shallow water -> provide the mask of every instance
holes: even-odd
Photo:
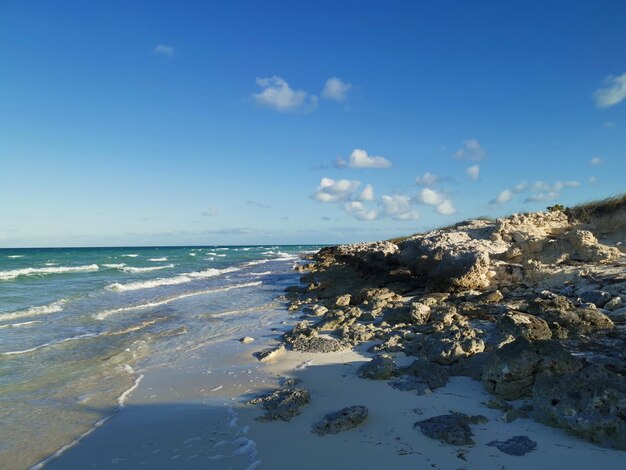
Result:
[[[35,463],[90,429],[105,416],[102,411],[122,407],[128,390],[135,386],[143,369],[175,358],[179,353],[256,326],[281,306],[276,300],[286,286],[297,281],[298,275],[291,269],[301,253],[319,248],[308,246],[258,246],[254,247],[191,247],[0,250],[0,423],[0,462],[16,468]]]

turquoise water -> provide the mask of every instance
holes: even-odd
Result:
[[[0,463],[29,452],[50,452],[87,429],[102,416],[101,410],[123,404],[124,392],[134,385],[141,368],[157,358],[161,362],[180,351],[217,339],[253,328],[280,305],[276,300],[286,286],[298,281],[293,266],[304,253],[318,250],[316,246],[252,246],[246,247],[77,248],[73,249],[0,249],[0,423]]]

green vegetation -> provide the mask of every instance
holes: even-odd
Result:
[[[626,207],[626,192],[618,195],[601,200],[593,201],[577,205],[571,208],[567,208],[565,212],[570,220],[577,220],[583,222],[587,222],[592,218],[611,214],[625,207]]]

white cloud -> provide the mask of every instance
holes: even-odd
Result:
[[[600,108],[607,108],[615,105],[626,99],[626,73],[616,77],[610,76],[605,79],[606,87],[596,90],[593,95],[596,103],[596,106]]]
[[[463,147],[458,150],[455,154],[455,157],[459,159],[476,160],[480,160],[484,159],[487,155],[486,151],[477,140],[473,139],[463,141]]]
[[[219,211],[215,206],[209,206],[206,210],[201,213],[202,216],[211,217],[218,215]]]
[[[157,45],[153,50],[154,55],[162,55],[168,57],[173,57],[173,56],[175,52],[175,47],[161,44]]]
[[[439,178],[435,175],[428,172],[426,172],[421,178],[420,176],[416,177],[416,183],[417,185],[426,186],[430,186],[434,185],[439,182]]]
[[[439,214],[446,215],[450,215],[455,213],[456,211],[452,203],[452,201],[448,200],[444,200],[443,202],[436,206],[436,210]]]
[[[592,187],[593,186],[597,184],[597,178],[596,176],[593,176],[589,177],[589,183]]]
[[[312,196],[315,199],[321,202],[330,203],[341,202],[350,200],[360,185],[360,181],[343,179],[339,180],[332,180],[334,179],[323,177],[316,191]]]
[[[507,202],[511,200],[514,194],[512,190],[510,189],[506,189],[501,192],[498,195],[492,202],[493,203],[498,204],[502,204]]]
[[[424,188],[420,193],[419,197],[419,201],[424,204],[430,205],[435,207],[436,212],[443,215],[448,215],[457,212],[451,200],[447,198],[443,195],[432,189],[428,188]]]
[[[528,183],[524,181],[519,183],[512,188],[512,191],[517,194],[517,193],[521,193],[525,191],[527,189],[528,185]]]
[[[366,208],[362,202],[358,201],[351,201],[344,203],[342,207],[344,211],[352,214],[356,219],[361,220],[376,220],[378,217],[378,211],[371,209]]]
[[[436,205],[440,204],[443,200],[442,196],[434,190],[428,188],[424,188],[421,192],[419,198],[422,203],[429,205]]]
[[[351,90],[352,86],[351,84],[347,83],[336,77],[332,77],[327,80],[321,95],[324,98],[334,100],[340,102],[345,100],[347,96],[347,93]]]
[[[598,164],[602,163],[602,158],[600,157],[594,157],[590,160],[590,164],[593,165],[600,165]]]
[[[374,190],[371,184],[368,184],[363,190],[360,195],[358,200],[365,201],[373,201],[374,199]]]
[[[474,181],[478,180],[480,171],[480,166],[478,165],[474,165],[469,167],[465,170],[470,179]]]
[[[416,220],[420,215],[416,212],[411,210],[411,200],[408,196],[395,194],[397,195],[384,195],[381,197],[381,201],[383,208],[383,214],[396,220],[404,221],[411,220]]]
[[[382,169],[391,167],[392,165],[390,161],[383,157],[377,156],[372,156],[368,155],[366,151],[361,149],[354,149],[350,155],[348,161],[347,166],[351,168],[373,168]]]
[[[276,76],[268,78],[257,78],[255,83],[264,89],[260,92],[252,95],[258,104],[275,110],[281,112],[291,112],[301,109],[305,111],[312,111],[317,105],[317,97],[309,94],[302,90],[293,90],[283,78]]]

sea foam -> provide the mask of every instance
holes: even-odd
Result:
[[[172,268],[176,265],[172,264],[167,264],[169,265],[154,266],[148,267],[136,267],[126,266],[121,268],[122,272],[133,273],[139,273],[156,271],[169,268]]]
[[[110,290],[121,292],[153,288],[157,287],[175,285],[190,282],[197,279],[201,279],[213,277],[226,273],[237,271],[240,269],[231,267],[232,268],[218,269],[211,268],[203,271],[185,273],[180,275],[167,278],[160,278],[144,281],[140,281],[123,284],[121,283],[115,283],[111,284],[106,287]]]
[[[64,304],[69,300],[66,299],[61,299],[45,305],[30,307],[26,309],[10,312],[0,314],[0,321],[11,320],[15,319],[40,315],[59,312],[63,309]]]
[[[21,276],[32,276],[56,274],[60,274],[80,272],[90,272],[97,271],[99,268],[97,264],[90,264],[92,265],[74,266],[58,266],[50,267],[30,268],[26,268],[4,271],[0,271],[0,280],[11,280]]]

